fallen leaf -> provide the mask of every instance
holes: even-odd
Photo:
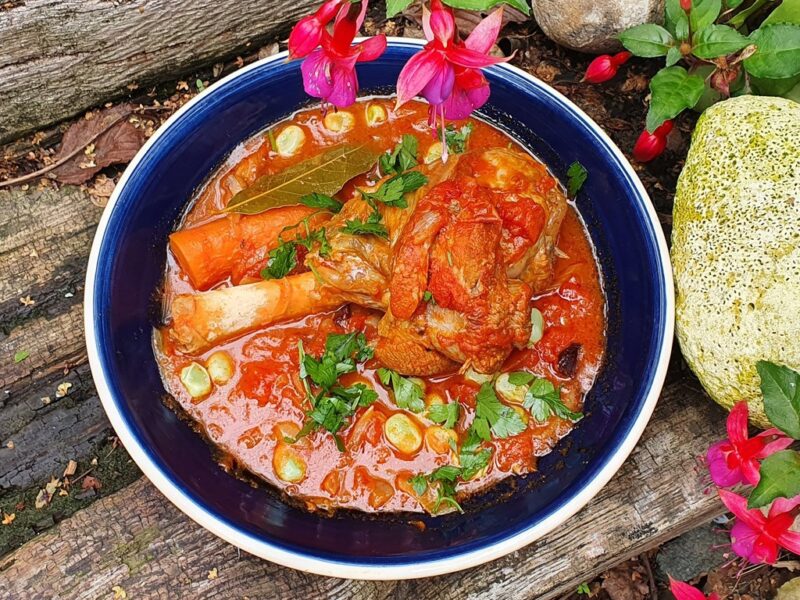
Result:
[[[15,445],[16,444],[12,441],[14,440],[9,440],[6,445],[6,447],[10,449],[14,449]]]
[[[218,570],[215,566],[214,568],[209,571],[208,570],[208,574],[207,578],[210,580],[215,580],[218,576]]]
[[[133,105],[121,104],[111,108],[101,110],[74,123],[63,136],[62,143],[53,159],[57,160],[79,149],[77,154],[62,165],[53,170],[57,180],[63,183],[80,184],[87,181],[103,168],[112,164],[129,162],[145,141],[144,132],[128,122],[127,117],[133,112]],[[94,145],[93,152],[86,153],[89,143]],[[98,137],[91,141],[94,136]]]
[[[63,488],[59,490],[58,495],[61,496],[67,496],[68,494],[68,492],[64,489]]]
[[[63,473],[63,477],[70,477],[76,473],[77,467],[77,461],[70,459]]]
[[[98,490],[102,488],[101,482],[96,478],[90,475],[88,475],[83,478],[81,485],[82,489],[85,490],[89,489]]]
[[[72,383],[68,382],[63,382],[58,385],[56,392],[56,398],[61,398],[65,396],[69,393],[70,388],[72,387]]]
[[[47,397],[43,397],[40,399],[43,405],[48,405],[51,403],[51,399],[48,395]]]
[[[114,600],[123,600],[127,598],[127,593],[122,587],[117,585],[112,587],[113,595]]]
[[[88,190],[92,203],[101,208],[106,205],[115,188],[116,183],[113,179],[108,177],[103,174],[99,174],[95,179],[93,185],[89,186]]]
[[[644,600],[649,597],[650,593],[648,584],[641,580],[641,575],[633,569],[630,561],[614,568],[605,573],[603,577],[602,587],[607,593],[612,600]]]
[[[28,295],[27,296],[20,298],[20,303],[24,306],[31,306],[35,304],[35,301],[30,297],[32,296]]]
[[[52,477],[50,481],[46,484],[45,489],[46,493],[48,494],[50,498],[54,495],[56,491],[61,484],[60,480],[54,477]]]
[[[46,491],[44,489],[40,489],[36,496],[35,503],[35,508],[39,509],[43,508],[49,504],[49,498]]]
[[[8,514],[4,512],[3,511],[2,525],[9,525],[14,521],[15,517],[15,513],[12,513]]]

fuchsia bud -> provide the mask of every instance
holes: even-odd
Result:
[[[631,52],[623,51],[613,56],[609,55],[601,55],[597,57],[590,63],[582,80],[592,83],[601,83],[609,80],[615,76],[619,67],[623,64],[628,61],[631,56]]]
[[[666,147],[667,137],[673,127],[673,121],[667,120],[651,133],[646,130],[642,132],[633,148],[633,156],[639,162],[648,162],[656,158],[663,152]]]
[[[680,6],[684,11],[688,12],[692,9],[692,4],[691,0],[680,0]]]
[[[289,59],[304,57],[320,45],[323,33],[327,25],[336,15],[343,0],[328,0],[313,14],[302,18],[291,31],[288,41]]]

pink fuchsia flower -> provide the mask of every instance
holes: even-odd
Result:
[[[728,438],[712,445],[708,450],[706,458],[712,481],[719,487],[730,487],[743,482],[756,486],[760,480],[759,461],[776,452],[785,449],[794,441],[774,428],[764,432],[752,438],[748,437],[748,405],[745,401],[735,404],[727,419]]]
[[[464,41],[459,41],[452,10],[442,4],[441,0],[432,0],[430,12],[423,6],[423,31],[428,42],[422,51],[413,56],[406,64],[399,75],[397,87],[397,108],[419,94],[425,97],[431,105],[429,112],[429,119],[432,125],[441,122],[443,131],[443,119],[463,119],[486,102],[489,96],[489,86],[480,69],[510,59],[490,56],[489,52],[496,40],[502,24],[503,9],[499,8],[482,20]]]
[[[639,162],[648,162],[654,159],[664,152],[667,142],[667,137],[673,127],[673,121],[667,120],[651,133],[645,130],[641,133],[634,146],[632,154],[635,159]]]
[[[670,576],[670,589],[676,600],[719,600],[719,596],[714,592],[707,596],[701,591],[683,582],[674,580]]]
[[[735,553],[754,564],[766,563],[771,565],[776,562],[780,548],[784,548],[796,554],[800,553],[800,534],[790,530],[800,510],[800,496],[790,500],[779,498],[774,501],[766,515],[759,509],[747,509],[747,499],[733,492],[718,490],[721,499],[728,509],[736,516],[737,520],[731,531],[732,548]]]
[[[624,51],[613,55],[601,55],[592,60],[588,67],[584,76],[581,81],[585,81],[591,83],[602,83],[611,79],[616,75],[619,67],[630,59],[632,55],[630,52]]]
[[[692,5],[692,1],[690,0],[680,0],[680,5],[683,10],[687,12],[691,11]]]
[[[358,83],[355,67],[356,63],[374,60],[382,54],[386,47],[386,39],[384,35],[373,37],[354,45],[352,43],[365,18],[368,0],[362,0],[360,5],[338,0],[328,0],[315,14],[300,21],[290,35],[289,43],[290,55],[294,57],[306,56],[301,68],[306,93],[323,101],[323,106],[328,103],[341,108],[349,106],[355,102],[358,89]],[[331,35],[325,27],[332,17],[333,10],[338,10]]]

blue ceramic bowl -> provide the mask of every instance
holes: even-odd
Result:
[[[168,236],[193,192],[238,143],[311,102],[303,92],[298,62],[286,63],[284,53],[246,67],[209,88],[177,112],[148,142],[127,169],[105,211],[94,241],[87,274],[85,305],[86,337],[93,376],[105,409],[121,441],[148,478],[186,514],[217,535],[251,553],[284,565],[329,576],[371,579],[393,579],[429,576],[474,566],[516,550],[555,528],[584,506],[612,477],[637,442],[655,406],[665,374],[673,335],[673,289],[666,243],[644,188],[622,154],[596,124],[559,93],[519,69],[504,65],[486,70],[493,93],[479,115],[504,130],[540,157],[563,182],[570,163],[580,161],[590,173],[577,202],[596,249],[607,291],[609,332],[606,364],[586,402],[586,416],[563,442],[567,452],[556,451],[540,460],[540,472],[473,502],[466,516],[452,515],[427,519],[424,532],[399,519],[371,518],[349,513],[330,518],[292,508],[273,494],[233,478],[217,466],[206,443],[161,402],[164,392],[151,346],[153,299],[162,277]],[[421,47],[418,41],[394,38],[380,60],[358,65],[362,94],[390,94],[403,63]],[[511,497],[496,501],[502,491]]]

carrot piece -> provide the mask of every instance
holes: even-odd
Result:
[[[279,236],[285,228],[297,224],[316,211],[304,206],[289,206],[274,209],[253,216],[227,215],[199,226],[174,232],[169,236],[169,246],[178,263],[196,289],[204,291],[231,276],[236,284],[244,277],[253,273],[266,264],[269,251],[279,245]],[[331,217],[325,213],[319,213],[310,219],[310,226],[314,229]],[[293,233],[287,232],[283,239],[290,239],[294,237]]]

